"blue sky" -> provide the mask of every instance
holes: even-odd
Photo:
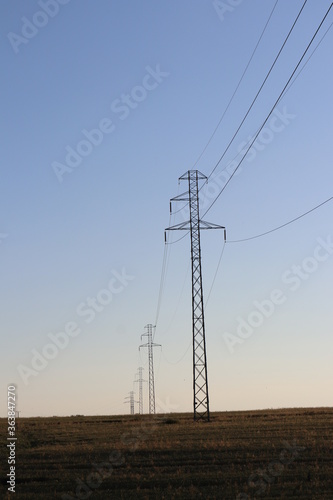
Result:
[[[11,382],[17,384],[18,406],[23,416],[128,413],[123,401],[132,388],[137,367],[143,365],[148,379],[147,353],[137,351],[145,324],[155,322],[164,248],[164,228],[185,218],[182,211],[169,220],[169,200],[187,188],[177,180],[187,170],[196,168],[209,176],[242,119],[304,2],[280,0],[237,94],[203,156],[195,163],[211,136],[241,76],[276,1],[229,2],[225,13],[212,1],[184,0],[156,1],[12,1],[4,0],[0,8],[2,79],[2,177],[0,203],[1,333],[1,394]],[[332,33],[331,29],[269,119],[260,140],[204,219],[227,227],[228,240],[206,309],[206,330],[211,411],[302,406],[331,406],[332,364],[331,305],[333,258],[330,247],[332,204],[328,203],[297,222],[264,237],[240,243],[230,242],[264,232],[284,223],[332,196]],[[155,337],[162,348],[155,351],[156,396],[163,405],[167,400],[175,411],[192,411],[190,242],[188,237],[168,247],[168,263]],[[266,118],[331,2],[308,0],[298,23],[256,103],[209,184],[202,189],[202,206],[214,200],[213,195],[226,179],[225,169]],[[223,235],[215,231],[202,233],[204,296],[208,296],[223,244]],[[32,368],[36,352],[41,354],[56,333],[64,348],[49,348],[50,359]],[[258,326],[248,327],[243,338],[237,334],[240,323],[257,320]],[[332,10],[313,45],[314,49],[332,21]],[[2,417],[7,413],[4,396],[0,405]],[[105,303],[95,305],[91,305],[97,296]]]

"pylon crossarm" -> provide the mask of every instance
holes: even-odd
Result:
[[[179,176],[179,180],[188,180],[189,176],[189,174],[194,173],[196,173],[197,179],[200,180],[208,180],[207,176],[200,172],[201,171],[195,170],[191,170],[184,173],[180,178]]]
[[[190,230],[189,223],[187,220],[186,222],[180,223],[170,227],[166,228],[165,231],[178,230]]]
[[[218,225],[204,221],[205,220],[201,220],[200,219],[199,224],[201,230],[206,229],[225,229],[225,227],[223,226]]]
[[[185,192],[175,197],[170,199],[170,202],[186,201],[190,201],[189,200],[188,192]]]

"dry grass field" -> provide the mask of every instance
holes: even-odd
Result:
[[[43,499],[174,499],[294,499],[292,498],[333,500],[333,408],[310,408],[212,413],[210,423],[194,423],[191,414],[116,416],[85,417],[81,416],[44,418],[17,418],[16,479],[16,494],[7,492],[6,475],[9,470],[6,442],[7,420],[0,419],[2,440],[1,453],[1,486],[0,497],[30,500]]]

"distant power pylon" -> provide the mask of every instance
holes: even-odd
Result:
[[[197,170],[190,170],[183,175],[178,180],[188,180],[188,191],[170,200],[170,210],[172,210],[172,201],[189,201],[190,220],[167,228],[166,231],[171,230],[185,230],[190,231],[191,243],[192,285],[192,324],[193,346],[193,364],[194,420],[210,420],[206,347],[203,294],[201,260],[200,229],[224,229],[225,236],[225,227],[200,220],[199,211],[199,180],[208,180],[207,177]]]
[[[143,336],[148,336],[148,342],[145,344],[139,346],[139,350],[143,347],[148,347],[149,374],[149,414],[155,414],[155,395],[154,378],[153,355],[153,348],[161,345],[153,343],[152,335],[152,331],[153,325],[148,323],[145,327],[147,329],[147,333],[141,335],[141,340]]]
[[[135,401],[134,398],[134,391],[131,391],[129,392],[130,396],[128,396],[124,399],[128,399],[128,401],[124,401],[124,403],[129,403],[130,405],[130,414],[133,415],[134,415],[134,404],[135,402],[138,403],[138,401]]]
[[[139,367],[138,370],[138,374],[136,374],[138,377],[138,379],[133,382],[135,383],[139,383],[139,414],[143,414],[143,382],[145,382],[147,381],[143,379],[142,376],[143,367]]]

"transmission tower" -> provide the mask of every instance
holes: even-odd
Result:
[[[133,382],[135,383],[139,383],[139,414],[143,414],[143,382],[145,382],[147,381],[142,378],[143,367],[139,367],[138,370],[138,374],[136,374],[138,377],[138,379]]]
[[[124,403],[129,403],[130,405],[130,414],[133,415],[134,415],[134,403],[138,403],[138,401],[135,401],[134,398],[134,391],[130,391],[129,394],[131,394],[124,399],[129,401],[124,401]]]
[[[191,244],[192,284],[192,326],[193,348],[193,389],[194,397],[193,401],[194,411],[194,420],[210,420],[206,347],[203,294],[202,279],[201,256],[200,233],[200,229],[224,229],[224,238],[225,236],[225,227],[213,224],[200,220],[199,211],[199,190],[198,185],[200,180],[208,181],[207,177],[197,170],[189,170],[183,175],[178,180],[188,180],[188,191],[170,200],[170,211],[172,211],[172,201],[189,201],[190,220],[167,228],[166,231],[173,230],[186,230],[190,232]]]
[[[153,343],[152,332],[153,324],[148,324],[144,327],[148,330],[145,334],[141,335],[141,340],[143,336],[148,336],[148,342],[145,344],[139,346],[139,349],[143,347],[148,347],[149,374],[149,414],[155,414],[155,397],[154,378],[153,355],[153,348],[161,345]]]

